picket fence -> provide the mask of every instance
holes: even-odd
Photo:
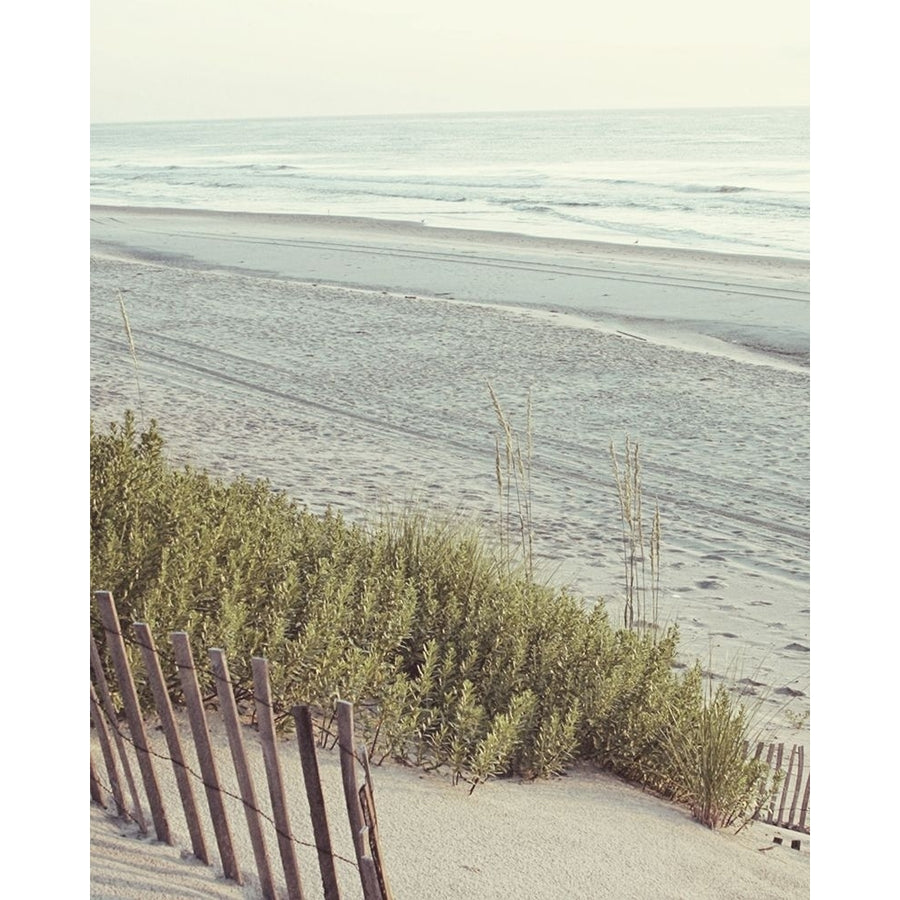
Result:
[[[140,706],[113,596],[102,590],[95,594],[127,729],[122,727],[97,644],[91,636],[91,719],[101,748],[106,776],[105,786],[91,755],[91,798],[105,807],[112,801],[118,816],[133,820],[145,836],[150,830],[126,748],[128,742],[136,758],[156,840],[172,845],[173,839],[154,764],[154,758]],[[272,812],[271,818],[260,809],[243,742],[236,700],[224,652],[211,648],[209,656],[252,847],[261,893],[268,900],[286,895],[291,900],[302,900],[313,895],[304,892],[293,833],[278,752],[266,659],[252,659],[253,694]],[[342,785],[356,862],[333,851],[316,753],[310,708],[302,705],[292,708],[324,900],[341,900],[336,861],[357,868],[363,900],[393,900],[380,842],[369,761],[364,743],[354,747],[354,717],[351,703],[337,702],[337,721]],[[223,789],[218,772],[205,710],[187,634],[178,631],[170,635],[221,866],[226,878],[243,885],[245,879],[236,854],[224,798],[235,796]],[[194,857],[212,866],[191,780],[197,778],[186,763],[179,730],[152,634],[144,623],[135,623],[133,628],[168,749]],[[274,825],[282,872],[278,887],[267,849],[264,829]]]
[[[91,636],[91,718],[102,754],[107,781],[102,780],[92,754],[90,762],[91,798],[105,807],[112,803],[118,816],[133,820],[144,835],[150,832],[126,746],[130,745],[136,758],[155,836],[161,843],[174,843],[153,760],[170,760],[194,857],[213,866],[194,795],[192,779],[202,781],[222,870],[226,878],[243,885],[245,879],[236,855],[224,799],[235,796],[224,789],[219,778],[203,700],[187,634],[179,631],[170,636],[200,774],[193,773],[186,763],[178,726],[154,640],[147,624],[133,623],[133,629],[168,750],[166,758],[151,751],[114,599],[108,591],[94,592],[122,709],[117,711],[97,644]],[[236,699],[224,651],[209,649],[209,659],[252,847],[261,893],[268,900],[287,895],[288,900],[302,900],[311,896],[302,886],[294,838],[278,753],[266,659],[252,659],[253,695],[272,813],[270,818],[259,807],[244,747]],[[393,900],[380,839],[366,744],[355,744],[353,706],[339,700],[336,711],[342,787],[356,861],[335,853],[332,846],[309,706],[299,705],[292,709],[324,900],[341,900],[335,862],[357,869],[363,900]],[[787,756],[784,744],[755,744],[754,758],[764,758],[771,771],[769,789],[762,792],[753,819],[809,835],[810,779],[805,763],[805,747],[795,745]],[[274,829],[282,867],[279,889],[267,850],[264,828]],[[779,776],[783,779],[775,792],[771,788]]]
[[[763,791],[753,819],[790,830],[809,834],[810,790],[810,776],[805,764],[805,748],[801,745],[793,745],[786,770],[784,766],[785,752],[785,743],[769,743],[765,761],[770,770],[769,782]],[[761,759],[766,746],[764,742],[757,742],[753,758]],[[784,777],[778,790],[771,790],[779,777]]]

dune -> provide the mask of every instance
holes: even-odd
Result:
[[[686,809],[605,774],[581,766],[560,778],[527,782],[511,779],[490,780],[470,793],[467,784],[452,785],[447,775],[390,763],[373,768],[374,791],[387,872],[395,897],[410,900],[512,900],[592,900],[596,898],[730,900],[796,900],[810,895],[810,837],[752,821],[744,830],[710,831],[693,820]],[[217,859],[211,823],[205,820],[206,844],[216,864],[207,867],[190,855],[190,843],[171,766],[161,760],[156,763],[174,847],[140,836],[136,825],[116,820],[93,803],[91,811],[91,897],[99,898],[261,897],[243,812],[231,797],[226,808],[245,885],[226,881]],[[304,892],[309,898],[322,896],[296,742],[285,738],[279,749]],[[346,898],[362,897],[345,813],[337,751],[320,749],[318,757],[342,894]],[[217,715],[210,715],[210,729],[220,777],[225,790],[238,793],[223,726]],[[243,736],[261,809],[269,811],[261,748],[254,729],[246,727]],[[279,883],[278,851],[270,825],[265,830],[270,860]],[[166,756],[160,730],[148,729],[154,752]],[[194,790],[203,817],[202,786],[197,780]],[[791,841],[799,839],[800,850],[791,849]],[[187,766],[200,771],[190,758]]]

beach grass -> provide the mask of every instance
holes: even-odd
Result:
[[[705,696],[699,666],[680,673],[674,666],[678,632],[613,627],[602,601],[590,607],[578,595],[534,580],[532,569],[515,565],[475,525],[413,509],[382,517],[370,524],[351,524],[332,511],[316,516],[260,480],[221,481],[195,469],[170,466],[156,422],[138,432],[132,413],[102,431],[91,425],[91,589],[113,592],[128,641],[132,622],[145,621],[156,635],[187,631],[197,655],[214,646],[226,652],[240,706],[252,717],[252,656],[267,657],[277,722],[290,729],[290,707],[303,702],[316,708],[322,742],[333,739],[331,723],[336,698],[354,702],[373,759],[392,757],[443,770],[474,788],[490,777],[517,775],[532,778],[560,773],[575,760],[585,760],[688,804],[698,819],[715,827],[740,821],[759,792],[764,771],[733,751],[747,724],[741,707],[732,697]],[[142,699],[152,702],[136,646],[129,647]],[[164,670],[175,672],[170,649],[158,642]],[[212,695],[211,673],[200,672],[202,688]],[[513,435],[510,471],[519,471]],[[98,639],[102,628],[94,610],[91,625]],[[518,530],[527,551],[527,528]]]

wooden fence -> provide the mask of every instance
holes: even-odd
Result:
[[[143,834],[149,834],[151,821],[157,841],[174,843],[153,759],[171,762],[193,855],[207,864],[213,864],[193,788],[193,780],[202,782],[219,859],[225,877],[239,884],[244,883],[224,799],[235,796],[222,787],[187,634],[178,631],[170,636],[200,773],[199,777],[186,763],[176,718],[152,634],[145,624],[135,623],[133,629],[168,750],[167,756],[152,752],[113,597],[109,592],[95,592],[127,729],[122,727],[98,647],[91,636],[91,718],[100,747],[107,779],[105,785],[91,755],[91,798],[106,807],[112,801],[118,815],[133,820]],[[262,895],[268,900],[284,896],[296,900],[313,896],[303,889],[296,847],[304,843],[293,836],[276,738],[266,659],[252,659],[253,694],[272,814],[266,816],[257,802],[255,786],[245,750],[233,687],[224,652],[212,648],[209,653],[220,713],[223,718]],[[364,900],[394,900],[383,861],[369,763],[364,743],[354,749],[353,705],[339,701],[337,715],[341,778],[355,861],[337,854],[332,846],[309,706],[292,708],[322,890],[324,900],[341,900],[336,862],[356,869]],[[274,826],[282,872],[279,886],[266,848],[265,825]],[[125,744],[132,746],[150,815],[149,823]]]
[[[769,782],[753,818],[760,821],[788,829],[809,834],[810,790],[810,776],[805,764],[805,748],[801,745],[793,745],[785,770],[785,744],[769,743],[764,760],[771,770]],[[756,744],[754,759],[761,759],[766,748],[763,741]],[[778,785],[778,778],[783,776],[783,781]],[[770,790],[774,786],[778,786],[774,793]]]

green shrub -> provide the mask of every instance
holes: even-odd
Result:
[[[710,828],[727,827],[747,816],[765,788],[768,772],[766,764],[760,760],[747,758],[745,749],[746,713],[724,686],[720,686],[703,705],[697,717],[686,717],[676,709],[671,709],[672,727],[666,737],[666,747],[671,761],[673,796],[689,805],[695,818]]]
[[[205,655],[210,646],[225,649],[239,705],[252,715],[251,657],[266,656],[277,721],[290,728],[290,707],[303,702],[318,709],[323,738],[327,741],[336,698],[352,701],[373,758],[392,756],[449,769],[454,779],[477,785],[496,775],[544,776],[562,772],[573,759],[585,759],[689,803],[700,820],[717,825],[733,821],[756,788],[755,767],[741,762],[736,751],[745,726],[742,709],[722,694],[705,703],[698,669],[679,677],[673,668],[678,633],[659,635],[648,629],[613,629],[602,603],[588,610],[580,598],[534,581],[532,570],[516,572],[469,523],[439,519],[416,510],[385,516],[373,525],[350,525],[332,511],[316,517],[264,483],[240,479],[226,484],[189,468],[177,470],[168,464],[155,423],[138,435],[131,414],[104,433],[91,427],[91,589],[113,592],[143,699],[150,702],[130,628],[136,620],[150,625],[175,698],[179,693],[168,637],[173,630],[189,633],[205,694],[215,694]],[[91,628],[103,648],[99,619],[93,614]]]

